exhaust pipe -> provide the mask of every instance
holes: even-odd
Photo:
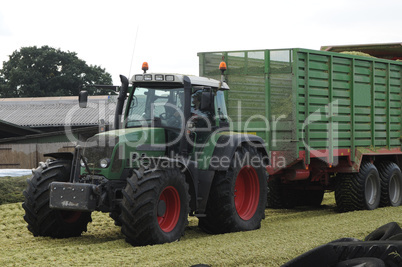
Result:
[[[121,75],[120,74],[121,86],[116,107],[115,118],[114,125],[114,129],[120,129],[121,127],[121,117],[123,110],[124,103],[127,96],[129,82],[128,80],[125,76]]]

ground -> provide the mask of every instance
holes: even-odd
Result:
[[[319,209],[303,208],[288,210],[280,210],[266,209],[266,218],[262,223],[261,229],[255,231],[234,233],[219,235],[210,235],[203,232],[197,227],[198,219],[191,218],[184,237],[179,241],[168,244],[142,247],[133,247],[124,241],[124,237],[107,214],[93,212],[93,222],[89,224],[88,231],[78,238],[58,239],[35,237],[29,232],[23,219],[24,211],[19,203],[0,205],[0,266],[27,265],[35,266],[62,265],[118,266],[125,265],[148,266],[189,266],[202,263],[214,266],[278,266],[307,251],[317,246],[342,237],[352,237],[362,239],[369,233],[380,226],[392,221],[402,224],[402,207],[392,207],[380,208],[373,211],[359,211],[344,213],[338,213],[334,210],[335,206],[332,194],[326,193],[323,206]]]

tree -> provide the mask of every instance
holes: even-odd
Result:
[[[109,91],[102,89],[97,89],[90,86],[95,84],[112,85],[112,79],[110,74],[100,67],[95,65],[87,65],[86,62],[78,58],[76,53],[72,52],[66,52],[47,46],[38,47],[34,46],[32,47],[23,47],[19,50],[14,51],[7,61],[3,62],[3,67],[0,71],[0,97],[32,97],[55,96],[68,96],[77,95],[82,88],[89,89],[90,94],[108,94]]]
[[[0,76],[0,95],[1,93],[2,88],[6,85],[6,83],[4,77]]]

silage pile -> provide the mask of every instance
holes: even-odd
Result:
[[[357,51],[344,51],[339,53],[343,54],[352,55],[362,56],[374,58],[376,57],[372,56],[369,54],[363,52]]]

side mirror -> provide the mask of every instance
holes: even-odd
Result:
[[[88,97],[88,92],[84,90],[79,92],[79,107],[81,108],[85,108],[87,107]]]
[[[214,108],[214,99],[212,90],[207,90],[209,91],[203,91],[201,97],[201,101],[200,110],[213,110]]]

